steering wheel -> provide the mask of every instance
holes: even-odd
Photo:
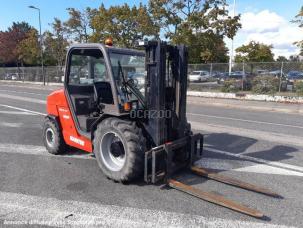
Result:
[[[132,79],[128,79],[127,82],[128,83],[133,85],[137,87],[139,83],[137,79],[130,78]]]

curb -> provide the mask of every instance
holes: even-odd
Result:
[[[288,103],[299,104],[303,104],[303,97],[282,96],[269,95],[265,95],[245,94],[228,93],[216,92],[204,92],[192,91],[188,91],[187,94],[189,96],[198,97],[211,98],[232,99],[240,100],[261,101],[271,102]]]

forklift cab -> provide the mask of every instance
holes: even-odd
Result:
[[[129,111],[124,109],[124,104],[130,102],[138,102],[137,98],[126,91],[125,83],[131,84],[140,95],[142,100],[144,92],[145,68],[145,56],[144,52],[126,49],[116,48],[99,44],[90,44],[88,45],[82,44],[71,47],[68,53],[65,78],[64,83],[65,93],[73,116],[78,130],[81,134],[89,137],[92,125],[102,114],[117,116],[125,115]]]

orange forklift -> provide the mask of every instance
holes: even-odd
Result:
[[[105,176],[117,182],[129,182],[138,178],[143,178],[146,183],[161,183],[207,201],[259,218],[264,217],[263,213],[234,202],[214,193],[206,192],[183,183],[174,179],[174,173],[187,169],[198,175],[228,184],[275,197],[280,197],[269,190],[211,172],[202,168],[194,166],[194,162],[201,158],[203,150],[203,134],[192,134],[190,125],[187,120],[186,114],[187,72],[188,49],[183,45],[175,46],[162,41],[149,41],[139,43],[141,50],[125,49],[112,46],[112,39],[107,39],[105,44],[75,44],[67,52],[64,88],[50,94],[47,99],[47,116],[45,120],[43,132],[43,141],[48,151],[52,154],[59,154],[65,152],[67,146],[77,148],[89,153],[94,153],[99,166]]]

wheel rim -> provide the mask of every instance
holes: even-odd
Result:
[[[126,155],[123,142],[120,136],[116,134],[113,132],[109,132],[105,134],[104,135],[101,140],[100,147],[101,158],[103,162],[108,169],[112,171],[120,171],[123,167],[125,163],[126,159]]]
[[[45,135],[47,144],[49,147],[53,147],[55,142],[55,134],[52,128],[47,128],[46,133],[46,137]]]

